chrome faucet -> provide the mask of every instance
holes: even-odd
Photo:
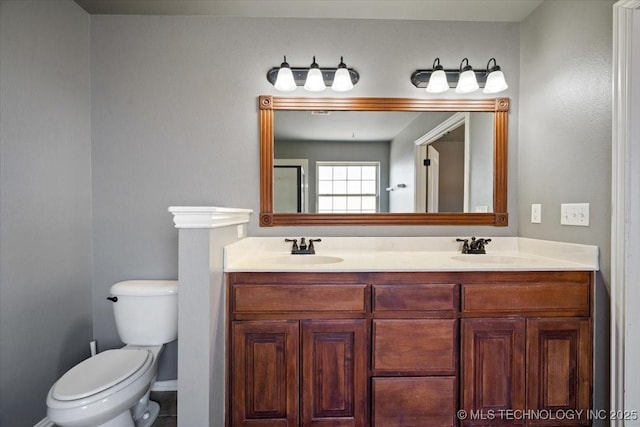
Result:
[[[469,243],[469,239],[461,239],[457,238],[456,241],[459,242],[463,242],[462,249],[462,254],[486,254],[485,245],[492,241],[490,239],[482,238],[476,239],[476,237],[471,237]]]
[[[300,240],[300,244],[298,247],[297,239],[289,239],[285,238],[285,242],[292,242],[291,254],[296,255],[315,254],[314,242],[321,242],[321,239],[308,239],[308,246],[306,240],[303,236]]]

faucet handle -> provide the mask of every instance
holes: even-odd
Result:
[[[470,246],[469,245],[469,239],[464,239],[456,238],[456,242],[463,242],[462,249],[462,254],[465,254],[469,253]]]
[[[314,246],[314,242],[321,242],[321,239],[309,239],[309,245],[308,247],[309,251],[315,251]]]
[[[285,238],[284,241],[287,242],[293,242],[292,249],[292,251],[298,250],[297,239],[291,239]]]

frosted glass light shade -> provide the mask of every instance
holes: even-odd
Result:
[[[278,72],[275,84],[274,85],[275,88],[280,91],[287,92],[294,91],[297,87],[292,71],[289,67],[281,67]]]
[[[319,92],[325,90],[326,86],[323,78],[322,73],[319,68],[311,68],[308,72],[306,80],[304,86],[305,89],[312,92]]]
[[[347,68],[338,68],[335,73],[334,80],[331,87],[333,91],[342,92],[350,91],[353,87],[353,85],[350,74]]]
[[[426,92],[431,93],[442,93],[448,91],[449,87],[445,71],[441,69],[433,72],[430,77],[426,90]]]
[[[476,79],[475,73],[471,70],[466,70],[468,71],[463,71],[460,75],[455,91],[457,93],[470,93],[475,91],[479,89],[479,86]]]
[[[503,73],[500,69],[492,72],[488,75],[486,83],[482,93],[497,93],[506,90],[508,87]]]

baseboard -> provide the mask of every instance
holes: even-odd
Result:
[[[40,421],[36,424],[35,423],[34,427],[52,427],[55,425],[46,417]]]
[[[175,380],[172,380],[156,381],[152,387],[151,391],[177,391],[178,389],[178,381],[174,379]]]

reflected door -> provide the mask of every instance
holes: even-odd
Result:
[[[274,205],[276,212],[287,213],[299,213],[304,212],[302,191],[303,187],[303,171],[301,166],[292,166],[276,165],[274,168]]]

